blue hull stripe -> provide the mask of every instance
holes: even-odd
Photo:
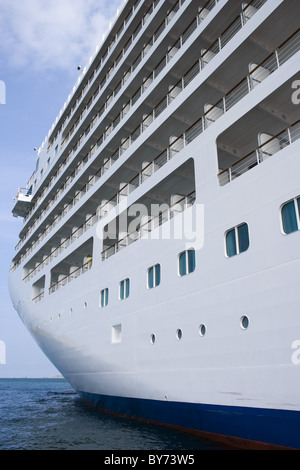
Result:
[[[99,408],[130,417],[158,423],[181,427],[192,430],[246,440],[293,448],[300,449],[300,412],[292,411],[256,408],[210,405],[162,401],[108,396],[79,392],[80,396],[86,401]]]

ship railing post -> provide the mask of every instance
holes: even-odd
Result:
[[[280,68],[280,64],[279,59],[278,49],[276,49],[274,53],[275,53],[275,57],[277,66],[277,68]]]
[[[252,75],[247,75],[248,93],[249,92],[251,92],[253,88],[253,86]]]
[[[225,115],[226,111],[226,96],[224,96],[222,102],[223,100],[223,112]]]
[[[221,37],[220,35],[218,39],[219,53],[221,51],[222,47],[222,42]]]
[[[244,26],[246,24],[245,17],[245,13],[242,11],[241,15],[240,13],[242,26]]]
[[[206,131],[205,130],[205,118],[203,115],[201,118],[202,132]]]
[[[256,150],[256,156],[257,164],[260,164],[263,160],[263,155],[262,150],[263,149],[259,148],[257,149]]]
[[[287,131],[289,144],[292,144],[292,140],[291,129],[289,126],[287,129]]]

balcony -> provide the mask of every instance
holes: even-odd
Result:
[[[20,188],[15,198],[14,199],[14,206],[12,212],[14,217],[26,217],[32,206],[32,198],[31,189],[28,189]]]

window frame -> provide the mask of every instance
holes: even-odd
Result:
[[[149,267],[147,271],[147,288],[150,290],[157,287],[161,284],[161,267],[160,263],[156,263],[155,265]],[[153,273],[153,278],[152,282],[153,284],[151,287],[150,282],[150,274],[151,270]],[[158,269],[156,268],[159,268],[159,272],[158,274]]]
[[[181,277],[191,274],[196,271],[196,251],[194,248],[190,248],[187,250],[185,250],[178,254],[178,276]],[[185,273],[181,273],[181,258],[184,254],[185,256]],[[193,252],[193,263],[190,262],[189,252]],[[190,268],[194,267],[193,268],[193,269]]]
[[[225,255],[228,259],[241,254],[247,252],[250,246],[250,234],[249,227],[248,223],[244,222],[242,222],[242,223],[230,228],[225,233],[224,241],[225,243]],[[239,229],[244,226],[248,227],[247,228],[248,244],[248,245],[246,249],[241,250],[241,246],[239,234]],[[236,253],[230,254],[229,253],[227,239],[228,235],[232,232],[234,232],[235,252]]]
[[[119,300],[125,300],[129,297],[130,293],[130,279],[128,278],[121,280],[119,284]]]
[[[108,305],[109,301],[109,288],[105,288],[100,291],[99,307],[101,308],[105,308]]]
[[[297,196],[283,203],[280,208],[280,212],[281,230],[284,235],[289,235],[293,233],[295,233],[300,230],[300,196]],[[288,232],[287,233],[284,229],[283,210],[288,204],[292,203],[293,201],[293,205],[295,213],[297,228],[298,229]]]

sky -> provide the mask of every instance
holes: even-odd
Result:
[[[51,377],[60,374],[41,351],[19,318],[11,303],[8,288],[8,273],[18,240],[18,236],[24,220],[12,217],[13,200],[19,187],[25,187],[35,168],[36,154],[34,148],[40,147],[79,76],[78,65],[85,67],[94,53],[122,0],[0,0],[0,160],[1,164],[0,233],[1,262],[0,267],[0,378],[13,377]],[[4,345],[6,355],[2,354]]]

